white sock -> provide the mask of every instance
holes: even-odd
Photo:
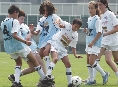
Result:
[[[51,75],[52,71],[55,66],[55,65],[52,61],[49,65],[47,72],[47,75]]]
[[[36,67],[34,67],[36,71],[37,71],[41,78],[42,79],[46,78],[45,77],[45,75],[40,65]]]
[[[19,83],[21,70],[21,66],[16,66],[15,69],[15,82]]]
[[[95,79],[97,71],[94,67],[93,73],[94,72],[94,74],[93,74],[94,76],[93,75],[94,78]],[[100,59],[97,59],[95,60],[98,65],[99,63]]]
[[[49,56],[45,56],[44,58],[46,66],[46,70],[48,70],[48,67],[50,63],[51,63],[50,58]]]
[[[105,76],[106,74],[99,64],[95,62],[92,66],[93,67],[99,72],[100,72],[102,76]]]
[[[71,68],[66,68],[66,72],[68,83],[68,84],[72,83],[72,73]]]
[[[87,64],[89,75],[90,81],[93,82],[94,80],[93,75],[94,77],[94,71],[93,73],[94,69],[95,68],[92,68],[90,64]]]

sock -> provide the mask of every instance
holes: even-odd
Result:
[[[44,58],[46,66],[46,70],[48,70],[48,67],[51,61],[50,62],[50,57],[49,56],[45,56]]]
[[[95,80],[95,78],[97,71],[94,67],[93,73],[94,72],[93,77]],[[97,59],[95,60],[98,65],[100,60],[100,59]]]
[[[55,65],[52,61],[49,65],[47,72],[47,75],[51,75],[52,71],[55,66]]]
[[[15,82],[19,83],[21,70],[21,66],[16,66],[15,69]]]
[[[40,65],[36,67],[34,67],[36,71],[37,71],[43,81],[44,77],[45,79],[45,75]]]
[[[68,84],[72,83],[72,73],[71,68],[66,68],[66,72],[68,83]]]
[[[106,74],[99,64],[95,62],[92,66],[93,67],[99,72],[100,72],[102,76],[105,76]]]
[[[94,80],[93,75],[94,77],[94,71],[93,73],[94,69],[93,66],[92,68],[90,64],[87,64],[89,75],[90,81],[93,82]]]

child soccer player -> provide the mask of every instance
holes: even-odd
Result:
[[[87,65],[89,73],[90,78],[89,82],[88,82],[85,84],[91,85],[96,84],[96,81],[94,79],[94,68],[99,72],[100,72],[103,78],[103,85],[107,83],[108,79],[108,73],[104,72],[103,70],[97,62],[95,61],[98,56],[99,52],[100,54],[101,44],[102,30],[100,16],[99,18],[100,14],[100,11],[98,10],[98,6],[97,2],[93,1],[90,1],[89,4],[88,9],[89,7],[89,12],[91,16],[88,18],[88,28],[86,30],[86,49],[85,49],[87,56]]]
[[[32,39],[32,35],[29,28],[25,23],[24,25],[25,13],[25,12],[21,10],[19,11],[18,20],[21,26],[20,28],[21,34],[21,35],[23,38],[23,39],[31,41],[31,43],[32,43],[29,47],[36,58],[39,63],[40,63],[45,74],[46,74],[46,72],[44,64],[37,51],[37,46],[36,42]],[[19,76],[21,76],[31,73],[35,71],[34,66],[31,62],[27,61],[27,63],[29,66],[29,68],[24,69],[21,71],[21,75]],[[15,79],[14,74],[12,74],[8,76],[9,79],[12,83]]]
[[[59,17],[55,14],[55,10],[56,11],[54,6],[49,0],[45,0],[40,6],[39,11],[41,16],[42,15],[43,15],[42,19],[41,17],[38,23],[36,31],[32,31],[32,34],[37,35],[40,33],[39,41],[38,46],[39,50],[39,54],[41,57],[42,59],[44,56],[44,59],[46,63],[46,69],[47,71],[50,62],[49,53],[50,52],[49,49],[50,45],[48,43],[50,42],[48,42],[52,37],[53,35],[57,33],[60,29],[55,23],[56,20],[59,19],[61,20],[60,17]]]
[[[102,14],[101,18],[103,31],[102,44],[101,49],[101,53],[102,53],[107,50],[113,51],[112,52],[112,54],[116,62],[117,59],[118,61],[118,19],[117,19],[115,14],[111,11],[108,5],[108,4],[107,0],[98,0],[98,5],[100,10]],[[118,70],[116,66],[112,61],[113,60],[109,60],[110,63],[109,64],[112,69],[115,73],[118,78]]]
[[[54,70],[55,65],[57,62],[57,61],[61,59],[64,64],[66,68],[66,73],[68,81],[68,87],[73,87],[72,80],[72,74],[70,66],[71,68],[71,64],[70,64],[66,48],[64,47],[71,46],[72,48],[73,53],[76,58],[83,58],[79,55],[76,55],[76,46],[78,39],[78,35],[77,30],[82,26],[82,22],[79,18],[75,18],[73,21],[72,26],[70,23],[66,22],[62,22],[58,23],[60,27],[60,28],[64,28],[62,30],[55,34],[52,38],[51,43],[50,41],[51,45],[51,51],[52,61],[49,66],[48,69],[46,77],[47,76],[51,76],[52,72],[53,68]]]
[[[20,25],[19,21],[17,20],[19,12],[19,8],[17,6],[13,5],[11,5],[8,10],[8,14],[9,14],[7,18],[1,22],[1,28],[3,32],[4,43],[4,47],[7,54],[11,54],[9,55],[14,59],[16,63],[15,72],[15,80],[11,87],[24,87],[21,84],[19,80],[21,71],[21,60],[17,57],[21,56],[26,62],[29,61],[33,64],[34,64],[34,67],[37,72],[38,72],[41,77],[42,81],[45,77],[45,75],[41,67],[31,51],[28,46],[31,45],[31,41],[28,41],[21,38]]]

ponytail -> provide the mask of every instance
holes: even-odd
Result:
[[[107,6],[108,10],[112,12],[109,7],[110,6]]]

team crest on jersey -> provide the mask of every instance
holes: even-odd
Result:
[[[108,17],[107,16],[103,18],[105,18],[107,21]]]
[[[46,26],[50,23],[46,22],[45,21],[44,26]]]
[[[102,27],[105,32],[107,32],[107,27]]]

